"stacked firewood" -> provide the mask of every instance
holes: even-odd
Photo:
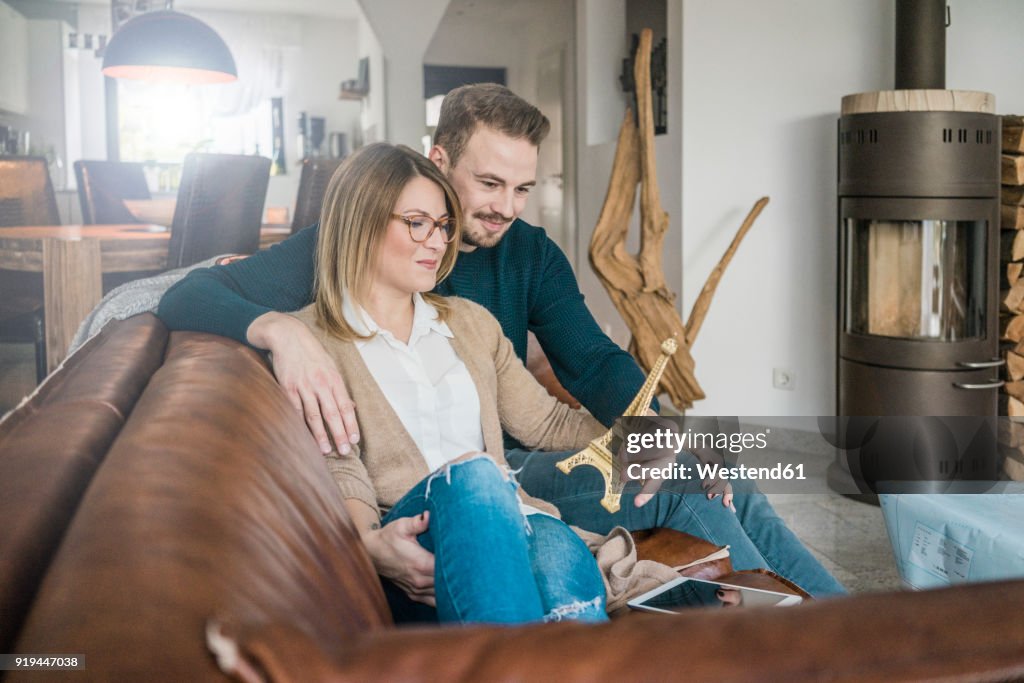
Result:
[[[1004,271],[1009,289],[1004,291],[1001,324],[1002,342],[1006,360],[1006,384],[1000,400],[1000,414],[1016,418],[1024,418],[1024,116],[1003,116],[1002,120],[1001,195],[1001,267]],[[1013,479],[1024,479],[1024,424],[1006,424],[1000,431],[1006,457],[1004,468]]]

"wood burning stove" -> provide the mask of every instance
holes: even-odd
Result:
[[[994,97],[985,93],[945,90],[945,29],[948,14],[944,0],[896,0],[896,90],[845,96],[838,125],[838,238],[837,415],[842,416],[996,416],[1001,359],[998,352],[1000,120],[994,113]],[[828,476],[833,485],[842,479],[834,466]],[[849,472],[841,458],[836,464]]]
[[[840,415],[996,415],[998,379],[998,338],[999,118],[992,114],[969,112],[901,112],[843,115],[839,125],[839,238],[838,411]]]
[[[896,4],[896,91],[845,96],[838,128],[838,166],[839,288],[837,395],[838,415],[996,415],[999,385],[998,304],[1000,125],[990,94],[945,90],[945,0],[899,0]]]

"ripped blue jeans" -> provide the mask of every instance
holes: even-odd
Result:
[[[435,555],[436,619],[443,622],[511,624],[569,619],[598,622],[606,620],[604,585],[596,562],[584,543],[564,522],[543,514],[522,515],[515,483],[487,455],[446,465],[417,484],[383,517],[382,524],[429,511],[429,529],[417,537],[422,546]],[[403,620],[394,602],[412,601],[391,584],[388,597],[397,621]],[[419,621],[430,611],[417,607]]]

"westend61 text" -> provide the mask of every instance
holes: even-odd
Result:
[[[695,477],[703,481],[718,479],[725,480],[805,480],[804,465],[780,464],[769,467],[750,467],[744,464],[728,467],[713,463],[698,463],[691,465],[672,463],[657,468],[634,463],[627,467],[627,476],[634,480],[646,480],[650,479],[663,480],[689,480]]]

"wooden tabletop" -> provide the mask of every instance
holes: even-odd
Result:
[[[166,267],[169,232],[165,227],[151,225],[129,224],[125,225],[76,225],[54,226],[27,226],[0,228],[0,268],[20,271],[41,272],[43,268],[43,243],[49,239],[65,243],[98,242],[102,273],[159,270]]]
[[[99,242],[103,273],[165,269],[170,230],[163,226],[151,224],[111,224],[89,225],[73,224],[60,226],[34,226],[0,227],[0,269],[38,272],[42,270],[42,244],[44,240],[58,240],[62,242],[79,242],[90,239]],[[260,248],[263,249],[290,236],[290,226],[267,224],[261,228]]]
[[[52,370],[61,361],[78,326],[102,298],[102,274],[110,273],[166,270],[170,230],[159,225],[139,224],[81,225],[0,227],[0,269],[42,273],[48,368]],[[290,226],[265,225],[261,231],[260,248],[265,248],[288,237]]]
[[[55,226],[30,226],[0,227],[0,236],[6,239],[37,239],[50,238],[74,241],[85,239],[115,239],[119,240],[152,239],[157,235],[165,240],[170,230],[164,226],[143,224],[103,224],[93,225],[71,224]]]

